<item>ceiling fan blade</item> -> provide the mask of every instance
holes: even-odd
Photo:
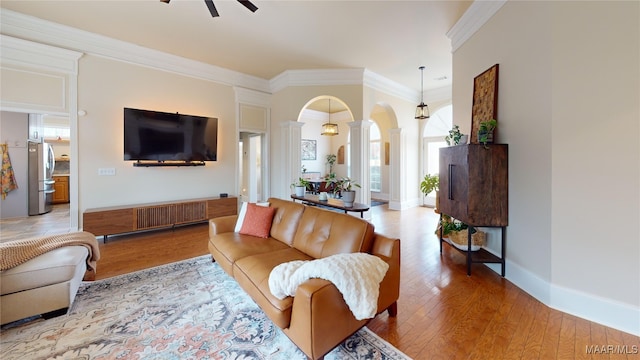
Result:
[[[258,10],[258,7],[254,5],[251,1],[245,0],[236,0],[252,12],[254,12]]]
[[[213,2],[213,0],[205,0],[205,2],[210,12],[212,17],[219,17],[219,14]]]
[[[160,0],[161,2],[169,4],[168,3],[171,1],[169,0]]]

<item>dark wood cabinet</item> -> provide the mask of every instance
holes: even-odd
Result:
[[[490,144],[486,146],[479,144],[468,144],[441,148],[440,151],[440,185],[439,211],[465,223],[471,227],[500,227],[502,234],[502,253],[499,257],[483,249],[476,252],[466,251],[468,270],[469,275],[472,262],[493,262],[502,264],[502,275],[504,275],[505,228],[508,224],[508,144]]]

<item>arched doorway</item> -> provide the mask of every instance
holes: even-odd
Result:
[[[334,96],[328,95],[322,95],[309,100],[300,111],[297,121],[303,123],[300,131],[301,135],[301,144],[300,148],[301,158],[299,166],[301,177],[327,177],[332,173],[339,177],[345,177],[349,175],[348,162],[348,150],[349,128],[348,123],[354,120],[351,111],[344,101]],[[326,123],[337,125],[338,133],[332,136],[322,135],[322,126]],[[328,157],[333,155],[337,159],[332,165],[328,161]]]

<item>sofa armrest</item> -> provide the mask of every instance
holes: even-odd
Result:
[[[217,234],[228,232],[233,232],[235,228],[236,220],[237,222],[238,215],[230,215],[214,218],[209,220],[209,236],[211,237]]]
[[[366,324],[367,320],[356,320],[344,300],[342,295],[335,285],[326,280],[314,278],[306,281],[297,288],[292,307],[291,320],[288,328],[282,330],[310,359],[318,359],[335,347],[360,328]]]
[[[378,300],[378,313],[388,310],[390,316],[395,316],[397,312],[397,307],[396,302],[399,297],[400,285],[400,240],[392,238],[376,233],[371,253],[379,257],[389,264],[389,268],[380,285],[380,294]]]
[[[289,327],[283,330],[310,359],[317,359],[321,357],[363,326],[369,320],[357,320],[353,315],[336,286],[327,280],[319,279],[309,279],[298,287],[294,297]],[[380,285],[380,292],[378,300],[378,313],[388,310],[391,316],[395,316],[397,309],[396,302],[399,296],[400,280],[400,240],[387,237],[376,233],[371,253],[390,265]]]

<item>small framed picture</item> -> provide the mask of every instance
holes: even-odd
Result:
[[[317,157],[316,151],[317,147],[316,140],[302,139],[301,142],[302,156],[302,160],[316,160],[316,155]]]

